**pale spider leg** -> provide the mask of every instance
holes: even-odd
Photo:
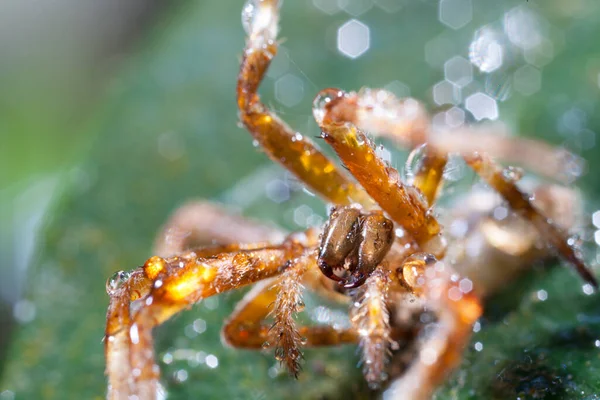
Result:
[[[157,236],[154,248],[154,254],[164,257],[181,254],[193,247],[214,244],[245,243],[254,243],[262,241],[273,243],[280,242],[285,236],[280,230],[266,226],[258,222],[234,214],[223,207],[206,201],[196,201],[186,203],[177,209],[169,218]]]
[[[478,154],[463,157],[473,170],[506,200],[512,209],[525,219],[531,222],[545,241],[558,251],[561,256],[566,259],[581,277],[588,283],[597,288],[598,284],[596,279],[583,260],[579,250],[570,244],[566,234],[534,206],[529,199],[529,195],[523,192],[517,187],[515,179],[506,173],[505,169],[486,156]]]
[[[204,257],[215,254],[234,251],[243,249],[250,250],[250,246],[263,247],[267,244],[261,242],[279,243],[285,236],[284,232],[274,227],[266,226],[260,222],[237,215],[217,204],[201,200],[187,203],[176,210],[161,230],[155,242],[154,253],[162,257],[193,252],[199,257]],[[349,301],[349,297],[335,291],[336,283],[323,275],[318,268],[310,268],[303,277],[306,284],[320,296],[345,305]],[[250,245],[226,245],[230,243],[252,243]],[[193,249],[204,244],[213,244],[213,246]],[[215,242],[225,246],[214,246]],[[405,245],[406,237],[401,244]]]
[[[307,230],[306,234],[290,235],[282,245],[215,255],[209,258],[196,258],[191,252],[189,258],[176,257],[164,259],[157,257],[150,258],[143,267],[144,276],[152,282],[149,294],[139,301],[139,309],[128,318],[119,317],[130,313],[122,309],[129,308],[129,303],[124,301],[114,302],[111,298],[111,309],[120,308],[121,312],[109,313],[107,320],[107,353],[107,360],[113,358],[115,354],[127,353],[128,363],[115,370],[110,362],[108,367],[109,387],[108,398],[113,399],[127,398],[129,394],[145,399],[152,399],[156,397],[157,384],[159,371],[154,362],[152,328],[162,323],[175,314],[205,298],[221,292],[231,290],[278,275],[289,266],[289,261],[301,256],[307,251],[313,251],[318,239],[315,232]],[[111,340],[112,332],[123,332],[128,336],[126,340]]]
[[[247,4],[243,12],[245,27],[248,34],[237,85],[237,98],[240,120],[271,159],[285,167],[309,187],[328,201],[340,205],[356,203],[371,207],[372,201],[367,194],[348,177],[330,160],[323,154],[309,138],[294,131],[263,104],[257,92],[269,65],[276,54],[278,45],[277,40],[279,12],[279,0],[257,0]]]
[[[503,198],[489,190],[479,189],[457,199],[456,203],[443,218],[447,221],[463,221],[467,223],[465,232],[458,237],[453,238],[447,258],[453,260],[453,266],[460,275],[468,277],[473,283],[473,287],[480,298],[487,297],[515,280],[516,276],[528,270],[538,262],[546,260],[556,252],[548,246],[544,246],[544,241],[536,228],[528,221],[515,213],[510,212],[500,220],[494,217],[494,210],[502,210]],[[580,195],[576,190],[555,184],[545,184],[532,189],[533,204],[563,230],[567,231],[581,224],[582,200]]]
[[[106,364],[105,374],[109,377],[109,381],[107,399],[126,399],[129,393],[129,388],[132,383],[131,371],[129,367],[129,337],[127,329],[131,322],[130,303],[146,295],[150,292],[152,281],[145,276],[143,269],[138,269],[132,273],[122,285],[113,290],[109,287],[110,283],[107,283],[107,290],[110,296],[104,340]]]
[[[450,371],[457,367],[461,360],[463,348],[467,345],[472,333],[472,326],[482,313],[482,307],[478,298],[471,292],[464,293],[460,288],[459,281],[453,281],[447,266],[437,261],[431,254],[417,253],[408,258],[398,272],[399,279],[410,291],[424,299],[426,307],[437,315],[435,330],[426,336],[420,344],[417,356],[404,374],[393,382],[382,397],[387,400],[405,399],[418,400],[430,399],[434,391],[445,379]]]
[[[314,116],[322,131],[322,136],[332,147],[346,167],[369,194],[393,220],[413,237],[421,247],[439,255],[444,249],[438,249],[440,240],[439,236],[441,228],[433,214],[429,212],[429,206],[419,190],[401,182],[398,171],[384,163],[376,154],[368,138],[351,123],[336,122],[330,118],[325,107],[321,108],[317,107],[314,111]]]
[[[478,151],[487,153],[492,157],[511,164],[516,164],[545,177],[569,183],[579,176],[583,167],[584,160],[563,148],[557,148],[538,140],[520,137],[511,137],[503,124],[497,123],[480,126],[464,126],[434,132],[429,122],[431,118],[421,103],[411,98],[400,99],[390,92],[382,89],[365,88],[357,92],[344,92],[338,89],[332,89],[338,92],[337,99],[328,105],[329,113],[334,120],[350,122],[373,135],[390,138],[403,148],[411,149],[426,143],[434,147],[442,154],[455,153],[468,155]]]
[[[362,367],[365,378],[371,388],[376,389],[387,378],[386,371],[391,349],[391,332],[388,307],[388,293],[390,282],[389,269],[379,266],[356,291],[353,296],[353,303],[350,309],[350,319],[360,338],[360,345],[362,353]]]

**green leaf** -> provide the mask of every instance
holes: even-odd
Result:
[[[49,214],[37,260],[30,272],[28,298],[36,305],[36,319],[18,328],[0,389],[13,390],[18,398],[103,398],[105,387],[102,335],[107,302],[104,282],[114,271],[134,269],[149,256],[157,230],[177,206],[196,197],[223,201],[247,214],[293,230],[303,223],[298,216],[311,210],[322,216],[326,209],[316,198],[295,189],[290,200],[279,204],[267,197],[263,186],[272,179],[290,179],[253,146],[249,135],[236,126],[235,82],[243,41],[238,6],[228,7],[219,2],[189,2],[168,15],[117,83],[90,130],[96,139],[81,163],[66,176],[63,191]],[[469,346],[463,366],[439,392],[439,398],[532,398],[591,399],[600,392],[599,371],[600,307],[596,297],[581,292],[581,282],[563,267],[537,272],[511,286],[488,303],[488,311],[472,343],[481,342],[481,352]],[[273,355],[223,348],[218,330],[243,293],[237,292],[210,298],[156,329],[157,355],[169,398],[258,398],[365,398],[369,395],[361,376],[354,346],[306,351],[304,369],[297,382],[278,370]],[[306,77],[304,98],[298,106],[282,109],[281,116],[308,135],[318,134],[310,115],[311,98],[321,88],[338,85],[348,89],[382,86],[396,79],[410,84],[414,97],[428,99],[431,85],[442,78],[443,71],[425,68],[423,54],[424,44],[443,30],[435,20],[437,12],[430,4],[412,3],[402,13],[390,14],[374,9],[363,18],[371,28],[372,48],[366,56],[351,62],[333,54],[335,28],[342,23],[301,2],[287,2],[283,10],[282,31],[287,51],[278,62],[291,62],[291,73]],[[599,129],[598,87],[591,86],[586,68],[592,53],[599,54],[592,44],[600,32],[597,24],[598,6],[592,5],[573,28],[555,8],[541,9],[565,41],[561,51],[543,71],[542,91],[530,97],[516,96],[501,106],[501,116],[527,133],[547,133],[548,140],[558,144],[560,137],[554,133],[559,111],[575,105],[586,110],[589,129]],[[471,29],[500,17],[505,6],[488,2],[485,11],[476,7]],[[471,30],[446,33],[461,44],[456,51],[465,57]],[[600,189],[597,179],[590,173],[581,183],[593,199]],[[274,105],[274,79],[268,78],[263,88],[266,103]],[[585,153],[592,171],[598,170],[600,159],[595,148]],[[547,291],[547,301],[536,301],[537,290]],[[401,168],[403,158],[395,158],[395,165]],[[207,330],[193,329],[194,322]]]

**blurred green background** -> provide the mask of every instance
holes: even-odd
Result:
[[[105,389],[101,335],[107,299],[103,282],[114,270],[134,268],[149,256],[155,232],[177,206],[192,198],[209,198],[225,202],[232,208],[293,230],[321,221],[326,208],[252,146],[251,137],[236,126],[235,81],[244,38],[240,22],[241,2],[72,1],[43,2],[10,0],[0,3],[0,311],[1,399],[62,398],[102,398]],[[587,167],[577,184],[585,193],[589,215],[597,208],[600,182],[592,172],[600,167],[595,133],[600,127],[600,4],[594,0],[496,1],[444,0],[305,0],[283,5],[281,37],[286,39],[261,90],[265,101],[295,128],[312,136],[319,134],[311,116],[311,100],[322,87],[337,86],[354,91],[364,86],[382,87],[423,100],[436,114],[436,123],[472,122],[485,116],[501,120],[519,134],[536,137],[577,152],[587,160]],[[537,272],[494,301],[473,342],[483,343],[483,351],[469,350],[463,367],[439,394],[439,398],[598,398],[600,310],[594,297],[585,295],[577,278],[564,268],[555,268],[549,273]],[[240,293],[209,300],[157,330],[157,351],[169,398],[288,398],[290,393],[307,398],[343,398],[369,396],[360,379],[353,348],[307,352],[305,370],[298,383],[282,374],[272,356],[222,349],[217,332]],[[594,230],[588,217],[589,260],[595,265]],[[405,153],[394,152],[393,165],[402,168]],[[541,303],[531,295],[545,289],[549,298]]]

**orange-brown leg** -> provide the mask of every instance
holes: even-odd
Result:
[[[399,278],[407,288],[424,299],[426,307],[437,315],[435,331],[423,339],[415,359],[404,374],[392,383],[383,396],[387,399],[402,399],[421,400],[430,399],[434,391],[460,362],[464,346],[468,343],[472,332],[472,326],[481,314],[482,308],[479,300],[466,285],[461,288],[460,282],[451,280],[452,273],[446,265],[436,261],[433,256],[421,252],[408,258],[399,272]]]
[[[393,140],[401,147],[411,149],[426,143],[435,148],[442,154],[453,153],[468,155],[477,151],[484,152],[495,158],[511,164],[516,164],[545,177],[565,182],[571,182],[579,176],[584,161],[579,157],[561,148],[556,148],[538,140],[509,136],[504,125],[499,123],[476,126],[464,126],[454,129],[433,132],[429,122],[430,117],[424,107],[413,98],[399,99],[386,90],[365,88],[358,92],[347,93],[340,91],[339,99],[329,106],[329,114],[336,120],[342,122],[350,122],[362,129],[376,135],[387,137]]]
[[[443,181],[443,172],[448,160],[447,155],[438,151],[430,145],[425,144],[413,151],[410,156],[419,157],[419,161],[415,170],[412,185],[420,190],[430,207],[434,204],[436,199],[439,194]]]
[[[289,267],[289,261],[314,251],[318,238],[315,232],[309,231],[304,234],[289,236],[281,245],[214,255],[206,258],[199,258],[194,252],[182,257],[161,258],[152,256],[143,267],[133,272],[130,277],[107,287],[111,297],[107,319],[105,346],[109,384],[108,399],[124,399],[134,395],[141,399],[154,399],[156,394],[159,371],[154,359],[152,329],[177,313],[207,297],[278,275]],[[135,312],[130,313],[130,300],[137,300],[137,292],[142,296],[138,301],[139,305]]]
[[[303,276],[309,268],[316,269],[313,255],[298,262],[295,266],[288,269],[279,277],[257,284],[246,295],[238,305],[224,326],[222,333],[222,338],[225,343],[234,347],[252,349],[268,348],[275,347],[275,357],[285,364],[291,374],[297,377],[300,367],[299,363],[301,356],[300,347],[330,346],[357,342],[357,333],[351,329],[337,329],[332,326],[304,326],[296,327],[294,317],[303,307],[301,295]],[[269,315],[273,317],[274,322],[270,325],[264,324]]]
[[[530,200],[529,195],[523,192],[517,187],[515,178],[511,176],[510,171],[492,161],[489,157],[478,154],[464,157],[467,163],[473,170],[506,200],[512,209],[525,219],[531,222],[545,241],[558,251],[560,255],[568,261],[585,281],[597,288],[598,284],[596,279],[583,260],[579,251],[574,245],[570,244],[566,234],[535,207]]]
[[[362,361],[363,373],[371,388],[376,389],[387,378],[386,369],[391,350],[390,346],[392,342],[388,308],[388,293],[390,284],[389,269],[379,266],[367,279],[363,285],[357,289],[353,297],[353,304],[350,309],[350,316],[352,324],[359,335],[362,354]]]
[[[441,229],[434,215],[429,212],[429,205],[418,189],[401,182],[398,171],[384,163],[376,154],[374,149],[366,135],[349,122],[337,122],[329,114],[327,105],[314,109],[314,115],[322,131],[322,136],[332,147],[346,167],[369,194],[394,221],[404,229],[424,248],[429,247],[432,239],[436,240]],[[338,97],[338,92],[330,93],[331,97],[327,104],[334,103]]]
[[[247,4],[243,12],[243,18],[248,36],[238,79],[237,90],[237,98],[240,120],[272,160],[282,165],[294,174],[302,181],[328,201],[340,205],[358,203],[369,206],[372,202],[363,190],[355,184],[305,136],[294,131],[263,104],[257,92],[271,61],[276,54],[279,12],[279,0],[257,0]]]

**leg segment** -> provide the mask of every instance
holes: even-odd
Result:
[[[475,154],[475,155],[464,157],[468,165],[506,200],[510,206],[515,211],[526,220],[531,222],[548,244],[552,245],[559,253],[563,257],[571,264],[580,276],[587,282],[597,288],[598,286],[596,279],[585,264],[578,250],[571,245],[563,231],[534,207],[530,200],[528,195],[522,192],[517,186],[515,180],[508,175],[502,167],[493,162],[490,158],[482,155]]]
[[[396,170],[386,165],[376,154],[366,135],[350,123],[343,123],[335,121],[328,113],[327,104],[334,103],[338,97],[339,92],[331,92],[329,100],[320,108],[315,108],[314,113],[316,119],[322,130],[322,137],[330,144],[344,164],[369,194],[396,223],[401,226],[423,247],[440,233],[441,228],[433,215],[428,212],[429,206],[419,191],[415,188],[402,183]]]
[[[451,280],[451,272],[448,267],[437,261],[433,256],[422,253],[418,253],[408,258],[398,273],[401,282],[412,291],[423,298],[428,309],[436,313],[437,319],[435,331],[423,339],[416,358],[403,375],[391,384],[384,395],[386,399],[402,399],[421,400],[430,399],[435,389],[443,382],[449,371],[453,370],[459,363],[462,357],[462,350],[469,341],[473,324],[481,314],[482,310],[479,300],[469,291],[461,291],[459,283]]]
[[[276,55],[279,12],[279,0],[256,0],[245,7],[243,14],[245,28],[248,34],[246,45],[237,84],[237,96],[240,118],[242,123],[259,143],[272,160],[281,164],[328,201],[341,205],[359,203],[366,206],[373,204],[364,191],[356,185],[305,136],[295,132],[264,105],[260,100],[257,90],[272,59]]]
[[[504,125],[497,123],[480,127],[474,126],[466,126],[434,133],[429,123],[430,117],[424,107],[413,98],[399,99],[386,90],[365,88],[358,92],[342,93],[338,100],[328,106],[328,112],[334,120],[341,122],[349,122],[375,135],[380,135],[392,139],[401,147],[411,149],[426,143],[435,148],[440,154],[455,153],[467,155],[477,152],[485,152],[495,159],[499,159],[511,164],[516,164],[545,177],[566,182],[570,182],[577,178],[584,160],[563,149],[559,149],[537,140],[508,136]]]
[[[415,172],[413,184],[417,189],[419,189],[426,199],[429,206],[433,206],[436,199],[439,194],[443,180],[443,174],[448,158],[444,153],[441,153],[429,145],[426,144],[414,150],[411,156],[419,153],[422,157]]]
[[[336,345],[355,342],[357,338],[354,330],[337,330],[332,327],[313,326],[296,328],[294,317],[303,307],[301,296],[302,286],[302,278],[308,268],[315,268],[315,260],[313,255],[300,260],[292,267],[288,269],[278,278],[262,282],[255,286],[244,298],[224,326],[222,336],[224,342],[235,347],[256,349],[260,348],[275,347],[275,355],[278,360],[285,364],[290,374],[297,376],[300,369],[299,362],[302,356],[300,350],[301,346],[313,346]],[[264,321],[270,314],[275,321],[271,326],[265,325]]]
[[[154,254],[165,257],[181,254],[195,247],[209,245],[235,243],[280,242],[284,237],[283,233],[278,230],[233,214],[222,207],[205,201],[187,203],[177,209],[167,222],[157,237],[154,248]]]
[[[388,309],[388,291],[390,283],[389,270],[380,266],[367,279],[364,285],[359,288],[353,297],[353,304],[350,315],[352,323],[360,337],[360,344],[362,352],[363,373],[371,388],[376,389],[388,377],[385,373],[390,352],[391,338],[391,333]]]
[[[143,267],[133,272],[130,278],[118,285],[111,286],[109,293],[111,297],[107,319],[105,346],[109,384],[108,399],[124,399],[134,395],[144,399],[155,399],[159,372],[154,360],[152,329],[184,309],[204,298],[278,275],[289,267],[289,261],[301,257],[316,246],[318,238],[314,231],[305,234],[289,236],[281,246],[265,247],[215,255],[207,258],[198,258],[193,252],[185,257],[160,258],[156,257],[149,259]],[[138,298],[131,294],[141,287],[142,298],[138,300],[140,307],[130,315],[130,301]]]

